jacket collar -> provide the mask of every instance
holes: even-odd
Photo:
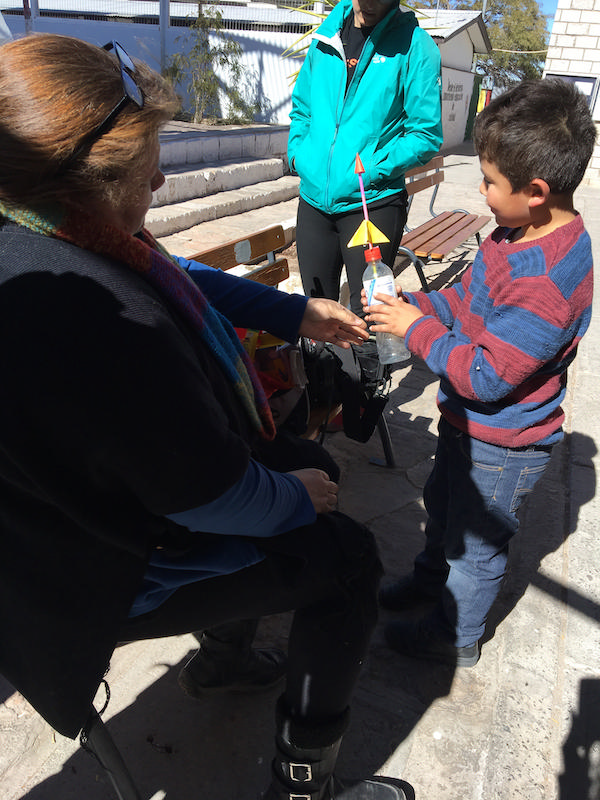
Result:
[[[353,13],[352,6],[352,0],[340,0],[333,9],[314,34],[312,38],[330,44],[336,49],[335,41],[340,39],[339,34],[343,26],[344,21],[349,14]],[[374,43],[377,42],[393,17],[395,17],[403,24],[411,20],[416,19],[414,12],[401,10],[397,5],[394,5],[383,19],[375,27],[371,38]]]

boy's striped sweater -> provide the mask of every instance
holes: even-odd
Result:
[[[589,324],[591,314],[593,281],[591,241],[578,214],[572,221],[536,241],[510,242],[510,230],[498,227],[483,243],[472,265],[458,285],[438,292],[405,294],[406,298],[421,309],[426,316],[416,321],[407,332],[406,341],[411,351],[421,357],[440,378],[438,404],[441,414],[454,426],[479,440],[502,446],[516,448],[538,443],[551,444],[561,439],[564,415],[561,405],[566,389],[566,371]]]

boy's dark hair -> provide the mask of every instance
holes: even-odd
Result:
[[[572,82],[549,78],[523,81],[491,101],[476,118],[473,134],[474,141],[479,157],[493,163],[509,181],[514,191],[519,191],[536,178],[545,180],[553,194],[572,194],[582,180],[596,140],[596,129],[585,97]]]

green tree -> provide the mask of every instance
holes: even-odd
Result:
[[[478,55],[477,72],[493,77],[496,87],[505,88],[523,79],[541,77],[546,55],[548,36],[546,28],[546,19],[537,0],[490,0],[486,4],[484,19],[493,50],[490,56],[484,54]],[[483,7],[482,0],[445,0],[440,6],[461,10],[481,11]],[[424,0],[418,4],[428,8],[438,6],[437,0]]]
[[[184,41],[191,41],[191,46],[171,58],[164,72],[165,77],[175,86],[179,85],[186,86],[191,103],[193,121],[199,123],[208,118],[224,118],[228,122],[250,122],[262,109],[259,101],[247,102],[244,95],[243,71],[240,61],[243,51],[241,45],[225,33],[222,14],[215,8],[199,2],[197,16],[189,25],[190,32]],[[228,85],[222,86],[216,73],[217,67],[228,72]],[[229,105],[226,115],[221,113],[219,98],[221,90],[226,97]]]

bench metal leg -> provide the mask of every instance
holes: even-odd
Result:
[[[423,262],[417,258],[413,263],[416,271],[420,280],[423,291],[429,293],[430,289],[425,278],[423,268]]]
[[[93,708],[82,732],[81,742],[83,747],[91,752],[95,756],[110,778],[119,800],[142,800],[142,797],[135,785],[131,775],[117,747],[96,710]]]
[[[396,465],[391,438],[387,421],[384,415],[382,414],[379,419],[378,424],[378,428],[384,452],[387,467],[394,468]]]
[[[422,288],[424,292],[429,292],[430,290],[424,275],[424,263],[420,258],[416,256],[414,252],[408,248],[400,245],[398,249],[398,253],[409,258],[415,269],[419,278]]]
[[[383,413],[379,418],[377,425],[385,457],[385,466],[389,468],[395,468],[396,465],[391,438],[387,421]],[[384,466],[384,460],[377,458],[371,458],[370,462],[380,466]]]

